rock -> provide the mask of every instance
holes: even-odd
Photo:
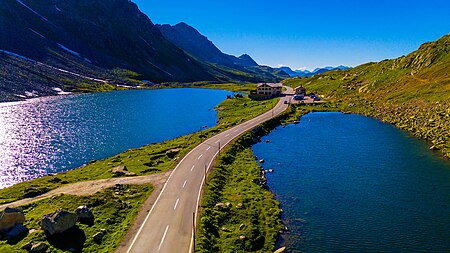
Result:
[[[10,229],[14,227],[19,224],[23,224],[24,220],[25,222],[25,217],[22,211],[22,209],[18,208],[14,208],[6,207],[5,209],[0,216],[0,231],[5,231]]]
[[[9,240],[13,240],[13,239],[21,236],[24,235],[28,234],[28,229],[21,224],[19,224],[17,225],[11,229],[6,233],[6,239]]]
[[[222,231],[227,232],[233,232],[231,230],[225,227],[224,228],[223,226]]]
[[[241,203],[240,203],[236,205],[236,208],[239,209],[243,208],[245,206]]]
[[[171,149],[167,151],[166,150],[166,155],[170,158],[174,158],[181,150],[181,148],[174,148],[176,149]]]
[[[21,247],[21,249],[23,249],[29,251],[30,251],[33,245],[33,242],[30,242],[26,244]]]
[[[78,217],[78,219],[85,219],[89,220],[94,219],[94,215],[93,214],[87,206],[79,206],[75,211],[75,212]]]
[[[39,242],[35,244],[33,243],[31,248],[29,252],[33,253],[37,253],[46,252],[48,248],[48,245],[42,242]]]
[[[267,140],[264,142],[269,143],[270,143],[270,140]]]
[[[239,239],[243,240],[246,239],[246,236],[242,235],[238,237],[240,238]]]
[[[41,222],[41,228],[45,231],[50,235],[59,234],[73,227],[77,221],[78,217],[77,214],[69,212],[62,210],[57,210],[56,212],[49,214],[43,216]]]
[[[63,181],[59,178],[57,177],[53,177],[49,179],[48,182],[55,183],[57,183]]]
[[[156,166],[157,165],[164,163],[165,162],[161,160],[157,160],[156,162]]]
[[[226,208],[229,208],[233,205],[229,202],[226,202],[225,205]]]
[[[269,169],[268,172],[273,173],[275,171],[273,169]]]
[[[100,233],[101,232],[105,234],[107,233],[107,230],[105,229],[100,229]]]
[[[101,231],[97,233],[93,236],[93,238],[96,243],[100,243],[102,240],[102,239],[105,235],[105,233],[104,233]]]
[[[260,159],[259,162],[260,163],[264,163],[265,162],[264,159]]]
[[[121,176],[135,176],[137,175],[133,172],[129,172],[126,166],[119,166],[112,169],[111,168],[111,172],[115,175],[114,176],[120,177]]]
[[[273,253],[281,253],[285,251],[286,249],[286,247],[282,247],[278,249]]]
[[[242,223],[241,225],[240,223],[239,230],[242,230],[245,226],[246,225]]]
[[[224,203],[219,203],[214,206],[217,207],[219,210],[224,208],[225,204],[224,206]]]
[[[24,193],[35,192],[33,191],[38,191],[38,189],[34,187],[27,187],[24,189]]]

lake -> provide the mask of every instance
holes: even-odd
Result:
[[[283,210],[283,221],[289,229],[281,238],[278,246],[286,246],[289,252],[450,252],[450,162],[429,150],[426,142],[417,139],[391,125],[364,116],[335,113],[311,113],[301,118],[299,124],[278,128],[262,139],[263,141],[253,146],[253,150],[258,159],[265,159],[264,169],[274,168],[274,173],[267,173],[268,185],[280,202]]]
[[[166,140],[198,131],[203,127],[213,127],[216,123],[217,119],[215,107],[232,93],[227,91],[206,89],[186,89],[135,90],[39,98],[22,102],[6,103],[0,103],[0,189],[16,183],[52,173],[64,171],[78,167],[92,160],[97,160],[112,156],[128,149]]]

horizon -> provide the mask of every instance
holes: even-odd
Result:
[[[415,50],[423,43],[436,40],[449,33],[450,19],[446,12],[450,7],[450,2],[439,0],[428,1],[426,5],[420,1],[414,0],[407,3],[393,3],[385,0],[360,2],[353,0],[343,3],[337,0],[322,1],[320,5],[307,1],[288,0],[281,4],[275,5],[268,1],[249,0],[244,3],[234,0],[223,2],[211,2],[204,0],[198,0],[191,2],[179,1],[133,0],[144,13],[156,24],[167,24],[174,25],[183,21],[193,27],[215,44],[222,52],[238,56],[244,54],[250,55],[258,64],[274,67],[287,66],[294,70],[311,70],[328,66],[335,67],[341,65],[353,67],[369,62],[377,62],[406,55]]]

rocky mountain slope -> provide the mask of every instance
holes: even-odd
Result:
[[[312,92],[322,94],[328,99],[334,101],[343,101],[338,105],[345,110],[372,116],[393,124],[431,142],[430,149],[440,149],[450,159],[450,35],[446,35],[436,41],[423,44],[415,51],[405,56],[390,60],[386,60],[376,63],[369,63],[344,71],[332,71],[309,78],[294,78],[286,80],[284,83],[292,87],[302,85]]]
[[[147,16],[141,12],[135,4],[126,0],[1,0],[0,8],[0,101],[15,100],[19,98],[55,94],[60,91],[95,91],[115,88],[115,84],[126,85],[135,85],[144,84],[138,80],[147,80],[154,83],[169,82],[250,80],[259,81],[278,78],[277,73],[273,74],[264,69],[257,69],[263,73],[236,70],[231,63],[225,66],[203,62],[201,57],[194,57],[167,40]],[[240,58],[229,56],[229,61],[242,62],[242,65],[255,65],[254,61],[245,55]]]
[[[237,80],[242,80],[258,82],[263,81],[278,81],[290,76],[280,70],[258,65],[249,55],[245,54],[238,57],[224,53],[213,44],[209,39],[194,28],[183,22],[173,26],[169,25],[156,25],[167,40],[168,40],[187,53],[200,61],[208,63],[212,66],[212,68],[225,75],[233,78]]]

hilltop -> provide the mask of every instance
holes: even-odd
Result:
[[[285,80],[285,84],[292,87],[303,85],[308,91],[324,95],[327,99],[337,102],[343,110],[359,113],[375,117],[389,123],[395,124],[399,128],[407,130],[419,137],[431,141],[430,149],[439,149],[448,157],[450,157],[450,106],[450,35],[446,35],[434,42],[429,42],[422,45],[415,51],[405,56],[394,59],[364,64],[349,70],[341,71],[332,71],[309,78],[298,77]]]

